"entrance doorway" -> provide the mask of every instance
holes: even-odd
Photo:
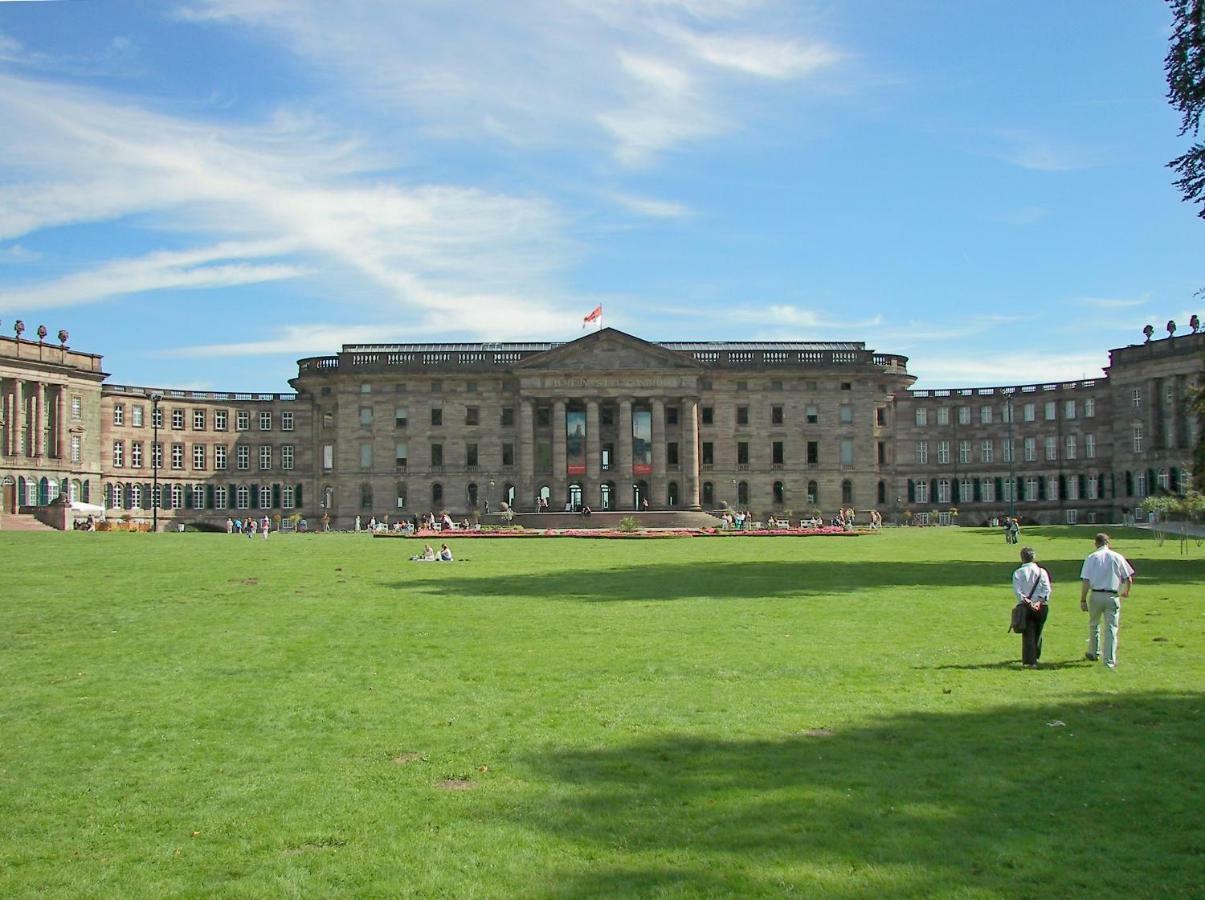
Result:
[[[568,492],[569,502],[571,511],[579,511],[582,507],[582,488],[580,484],[576,483],[569,484]]]

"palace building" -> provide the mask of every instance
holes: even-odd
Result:
[[[894,521],[982,523],[1007,514],[1045,523],[1113,521],[1134,510],[1149,493],[1186,490],[1200,424],[1189,412],[1189,397],[1205,365],[1205,334],[1194,332],[1115,350],[1100,379],[967,389],[914,390],[907,359],[850,342],[648,342],[608,327],[567,343],[500,343],[345,345],[339,354],[301,359],[290,393],[219,393],[107,384],[100,357],[34,341],[0,338],[0,471],[5,513],[44,507],[59,497],[102,503],[116,515],[171,521],[211,526],[242,515],[328,517],[332,527],[447,509],[456,517],[496,513],[503,502],[520,511],[533,510],[542,497],[552,510],[715,510],[728,506],[781,517],[875,508]]]

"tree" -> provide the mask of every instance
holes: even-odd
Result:
[[[1190,402],[1190,413],[1196,414],[1198,439],[1194,449],[1193,464],[1193,488],[1197,491],[1205,493],[1205,367],[1198,376],[1198,384],[1193,392]]]
[[[1174,19],[1169,51],[1165,59],[1165,70],[1169,85],[1168,100],[1182,115],[1180,135],[1199,136],[1202,116],[1205,112],[1205,0],[1168,0]],[[1197,140],[1189,151],[1167,164],[1180,176],[1175,182],[1185,201],[1200,205],[1199,216],[1205,219],[1205,144]]]

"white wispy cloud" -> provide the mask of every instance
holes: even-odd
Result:
[[[1103,165],[1107,157],[1105,151],[1098,147],[1089,148],[1075,143],[1046,136],[1018,131],[1000,131],[989,137],[993,144],[990,154],[1017,167],[1034,171],[1054,173],[1071,171]]]
[[[377,103],[418,114],[429,134],[444,136],[484,135],[522,145],[549,144],[589,147],[606,137],[616,160],[627,165],[643,165],[673,147],[730,131],[747,113],[736,92],[758,82],[802,83],[846,60],[846,53],[818,37],[780,34],[785,3],[619,2],[612,0],[539,0],[506,6],[472,0],[449,7],[439,4],[398,4],[384,0],[362,0],[350,16],[345,8],[314,0],[192,0],[178,13],[188,20],[246,26],[279,39],[294,52]]]
[[[1108,362],[1107,352],[1083,354],[1042,354],[1040,369],[1035,368],[1033,361],[1023,354],[986,353],[982,354],[937,354],[911,358],[908,368],[923,377],[916,385],[922,388],[945,388],[1017,385],[1035,383],[1035,375],[1040,374],[1042,383],[1100,378],[1104,367]]]
[[[1134,298],[1120,298],[1086,297],[1079,298],[1077,302],[1081,305],[1101,309],[1122,309],[1143,306],[1150,302],[1149,294]]]
[[[646,217],[662,219],[676,219],[685,218],[692,215],[692,211],[688,206],[675,202],[621,193],[617,193],[609,195],[613,201],[627,210]]]

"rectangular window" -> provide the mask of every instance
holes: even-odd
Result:
[[[679,455],[679,444],[676,442],[666,442],[667,466],[672,467],[676,467],[680,464]]]
[[[600,408],[600,422],[601,426],[610,426],[614,425],[616,410],[614,406],[609,405],[605,405]]]
[[[848,404],[842,404],[839,408],[839,420],[841,424],[849,425],[853,423],[853,408]]]
[[[959,443],[959,462],[962,464],[971,463],[971,442],[967,440],[961,440]]]
[[[430,463],[432,467],[441,467],[444,465],[443,454],[443,447],[441,443],[432,443],[430,446]]]
[[[783,465],[784,459],[784,442],[780,441],[774,441],[772,444],[772,464],[778,466]]]
[[[141,468],[143,463],[143,443],[140,441],[131,441],[130,446],[130,462],[132,467],[137,468]]]
[[[736,409],[736,425],[748,425],[748,406],[738,406]]]
[[[771,407],[771,424],[776,425],[782,425],[784,420],[783,417],[783,407],[780,405],[775,405]]]
[[[272,413],[269,411],[261,411],[259,414],[259,430],[264,431],[268,431],[272,430]]]
[[[295,489],[293,485],[282,485],[281,492],[281,507],[284,509],[291,509],[295,508]]]
[[[1142,392],[1141,388],[1136,387],[1131,390],[1131,399],[1133,408],[1138,409],[1141,407],[1142,401]]]
[[[514,427],[514,411],[513,407],[503,407],[501,410],[501,427]]]
[[[1013,441],[1009,440],[1004,440],[1002,443],[1002,461],[1008,463],[1014,462],[1015,452],[1015,446]]]
[[[981,462],[986,463],[992,463],[994,455],[994,445],[992,440],[988,439],[981,440],[980,454]]]
[[[985,503],[990,503],[995,502],[995,486],[994,481],[990,478],[985,478],[980,481],[981,501]]]
[[[294,414],[290,411],[285,411],[281,413],[281,430],[286,431],[294,431]]]
[[[442,408],[437,407],[430,410],[430,421],[432,426],[437,427],[442,427]]]
[[[1076,400],[1071,399],[1064,401],[1064,419],[1076,419]]]
[[[1032,437],[1026,437],[1023,443],[1023,457],[1024,461],[1034,461],[1037,459],[1036,438]]]
[[[214,410],[214,431],[226,431],[228,427],[228,411],[223,409]]]
[[[926,407],[917,407],[915,411],[915,425],[922,427],[927,426],[928,419]]]
[[[1028,422],[1032,422],[1036,420],[1036,404],[1032,403],[1027,403],[1023,405],[1023,421]]]
[[[818,424],[818,408],[812,404],[805,407],[805,420],[807,424]]]
[[[1067,435],[1065,441],[1065,458],[1069,460],[1077,459],[1077,439],[1075,435]]]
[[[261,471],[271,469],[273,460],[273,447],[270,445],[261,445],[259,449],[259,468]]]
[[[1065,487],[1066,495],[1064,499],[1071,500],[1079,500],[1079,480],[1077,476],[1072,475],[1065,478]]]
[[[819,465],[818,441],[808,441],[806,447],[806,459],[808,465]]]
[[[202,431],[206,429],[206,420],[207,418],[206,411],[202,409],[193,409],[193,418],[192,429],[195,431]]]
[[[124,404],[115,404],[113,408],[113,424],[119,426],[124,425],[124,413],[125,409]]]
[[[745,441],[741,441],[737,443],[737,461],[738,465],[748,465],[749,461],[749,444]]]
[[[245,445],[238,445],[236,448],[236,469],[245,471],[249,469],[249,460],[250,458],[249,447]]]
[[[915,444],[915,463],[924,465],[928,463],[928,454],[929,446],[927,441],[917,441]]]
[[[852,439],[844,438],[840,442],[840,464],[844,466],[852,466],[854,462],[854,443]]]
[[[714,465],[714,446],[713,442],[705,441],[701,443],[701,465],[710,466]]]
[[[1056,419],[1057,413],[1057,401],[1046,401],[1044,404],[1044,418],[1048,421],[1052,421]]]
[[[213,451],[214,465],[215,470],[227,470],[227,447],[223,444],[219,445],[214,445]]]
[[[508,467],[514,465],[514,443],[503,443],[501,447],[502,461],[502,465]]]
[[[703,406],[701,409],[701,423],[704,425],[712,425],[714,412],[712,406]]]
[[[1044,439],[1044,445],[1045,459],[1049,461],[1058,460],[1057,452],[1058,448],[1057,441],[1057,437],[1049,436]]]
[[[261,510],[271,509],[272,493],[270,484],[260,484],[258,494],[258,505]]]
[[[942,406],[937,408],[937,425],[948,425],[950,417],[949,414],[949,407]]]
[[[395,408],[395,428],[403,428],[407,427],[408,421],[408,411],[406,407],[400,406]]]
[[[1039,482],[1037,476],[1029,476],[1026,480],[1026,500],[1032,502],[1039,500]]]
[[[327,444],[322,446],[322,465],[324,470],[329,471],[333,469],[333,458],[334,446],[330,444]]]
[[[247,431],[250,427],[250,412],[247,410],[238,410],[236,414],[236,430],[241,431]]]
[[[886,409],[883,407],[877,407],[875,411],[875,417],[876,425],[881,426],[886,426]]]
[[[886,447],[886,443],[882,441],[876,442],[877,456],[877,461],[880,466],[886,465],[887,461]]]
[[[1083,408],[1083,414],[1085,418],[1092,418],[1095,414],[1095,402],[1093,398],[1084,399]]]
[[[151,421],[152,427],[158,428],[162,428],[164,423],[163,409],[152,408]]]
[[[144,419],[144,407],[140,405],[134,405],[131,410],[131,424],[135,427],[143,427]]]
[[[183,443],[172,443],[171,448],[171,468],[174,470],[180,470],[184,468],[184,455],[185,449]]]
[[[202,444],[193,444],[193,470],[204,470],[207,468],[206,463],[206,445]]]
[[[479,407],[466,407],[465,414],[465,422],[466,426],[477,426],[479,423]]]
[[[333,427],[334,421],[333,413],[325,410],[322,414],[322,429],[328,429]]]
[[[1089,474],[1086,479],[1086,493],[1087,499],[1094,500],[1098,499],[1099,484],[1096,476]]]
[[[538,406],[535,412],[536,426],[542,428],[551,427],[551,411],[549,407],[545,406]]]
[[[362,442],[360,445],[360,468],[365,470],[373,468],[373,447],[371,442]]]
[[[201,484],[197,484],[192,487],[193,502],[192,503],[194,509],[205,509],[205,485]]]
[[[992,424],[993,418],[992,406],[985,405],[980,407],[980,424]]]
[[[929,486],[927,480],[922,479],[916,481],[914,490],[915,494],[915,499],[917,503],[925,504],[929,502]]]
[[[1086,434],[1084,437],[1084,449],[1085,457],[1089,459],[1094,459],[1096,455],[1096,444],[1094,434]]]
[[[162,442],[155,442],[152,446],[152,458],[151,462],[152,468],[159,469],[163,468],[163,446]]]
[[[937,491],[937,502],[943,504],[949,503],[951,499],[951,485],[949,480],[945,479],[941,479],[936,483]]]
[[[226,509],[228,506],[228,500],[227,487],[219,485],[214,487],[214,509]]]
[[[71,416],[71,420],[80,420],[82,417],[82,397],[73,395],[70,402]]]
[[[1133,453],[1138,454],[1143,452],[1143,429],[1141,425],[1133,425],[1132,434],[1132,447]]]
[[[295,456],[294,445],[286,445],[280,446],[281,460],[281,468],[284,470],[292,470],[294,467],[294,460]]]
[[[75,463],[79,463],[81,459],[82,442],[79,435],[72,435],[70,439],[70,462]]]
[[[182,430],[185,425],[185,414],[183,409],[171,409],[171,426],[173,430]]]
[[[950,460],[950,446],[949,441],[943,441],[938,442],[937,462],[940,464],[948,464]]]
[[[679,408],[676,406],[670,406],[665,408],[665,421],[668,426],[676,426],[679,421]]]
[[[969,425],[971,422],[971,408],[968,406],[959,406],[957,416],[958,424],[963,425]]]
[[[124,443],[121,441],[114,441],[113,444],[112,463],[114,467],[124,467]]]
[[[478,465],[478,444],[474,443],[466,444],[466,468],[476,468]]]
[[[363,406],[359,408],[359,422],[361,427],[370,428],[373,423],[373,408],[370,406]]]

